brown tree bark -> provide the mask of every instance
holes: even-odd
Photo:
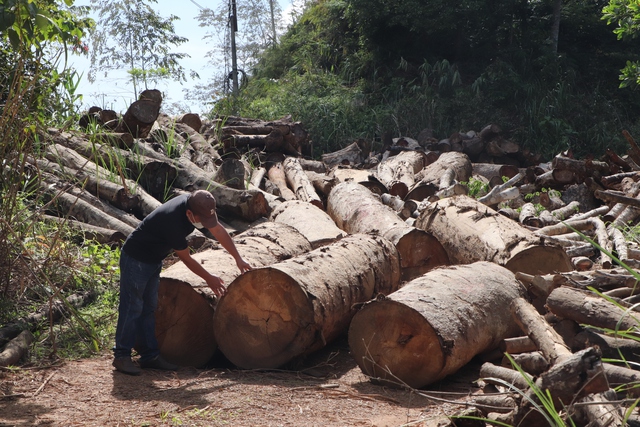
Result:
[[[403,280],[409,280],[426,272],[435,267],[449,264],[449,259],[444,249],[437,239],[427,232],[408,225],[390,208],[377,199],[371,192],[361,185],[354,183],[345,182],[334,187],[329,196],[327,204],[327,212],[333,219],[338,227],[350,234],[359,233],[375,233],[391,241],[400,252]]]
[[[134,102],[131,104],[123,116],[122,121],[122,131],[126,131],[132,134],[134,138],[143,138],[147,137],[154,123],[158,117],[160,110],[160,104],[153,99],[145,98]]]
[[[501,340],[519,331],[505,307],[513,300],[524,295],[525,291],[509,270],[492,263],[480,262],[471,265],[446,267],[433,270],[413,280],[386,298],[373,301],[362,308],[354,317],[349,330],[349,346],[356,361],[364,373],[372,378],[394,384],[399,380],[414,388],[423,387],[457,371],[478,354],[498,347]]]
[[[216,302],[212,292],[202,278],[194,274],[182,263],[176,263],[162,272],[159,289],[158,307],[156,313],[156,334],[162,355],[168,360],[179,365],[200,367],[209,361],[217,349],[217,343],[213,334],[213,315]],[[238,251],[247,262],[255,268],[273,264],[311,250],[309,242],[294,228],[284,224],[268,222],[256,226],[233,239]],[[197,253],[192,256],[211,273],[218,276],[228,285],[239,275],[235,260],[224,250],[220,248]]]
[[[346,233],[336,226],[335,222],[331,218],[325,211],[311,204],[297,200],[293,200],[282,203],[272,212],[271,217],[273,221],[291,226],[300,232],[310,243],[314,249],[334,242],[346,236]]]
[[[359,140],[340,150],[330,153],[322,154],[322,161],[330,168],[339,165],[345,165],[356,166],[362,164],[368,155],[369,149],[368,144],[363,140]]]
[[[276,368],[297,357],[317,350],[344,333],[357,309],[357,305],[368,301],[376,295],[392,293],[400,284],[399,254],[390,242],[378,236],[354,235],[344,238],[339,242],[265,268],[250,271],[237,278],[229,287],[227,295],[218,304],[214,318],[215,336],[224,355],[237,366],[245,368]]]
[[[267,175],[269,179],[280,191],[280,196],[286,200],[297,200],[295,193],[288,187],[287,183],[286,176],[282,162],[275,162],[271,164],[267,171]]]
[[[507,268],[514,272],[522,272],[530,274],[542,274],[572,270],[570,259],[561,247],[546,245],[531,232],[474,199],[466,196],[455,196],[431,204],[421,215],[416,222],[416,227],[431,232],[444,247],[452,264],[467,264],[481,260],[494,262]]]

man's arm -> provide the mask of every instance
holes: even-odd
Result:
[[[189,247],[183,250],[176,250],[175,252],[183,263],[194,273],[206,281],[207,285],[209,286],[216,296],[220,297],[226,293],[226,289],[224,286],[224,281],[219,277],[211,274],[198,262],[191,256]]]
[[[218,222],[216,226],[208,229],[211,233],[227,252],[234,258],[239,269],[241,273],[251,270],[252,268],[248,263],[244,261],[238,252],[236,247],[233,241],[228,233],[224,227]]]

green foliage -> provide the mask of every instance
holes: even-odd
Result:
[[[116,2],[105,0],[91,0],[92,5],[96,8],[99,16],[98,28],[92,35],[93,48],[91,56],[91,66],[89,78],[92,82],[97,71],[104,71],[106,75],[109,70],[128,69],[136,99],[141,86],[148,90],[148,83],[167,78],[171,78],[177,81],[186,81],[185,69],[179,64],[180,59],[189,58],[187,54],[173,52],[175,48],[188,40],[175,34],[174,22],[180,18],[172,14],[169,18],[162,18],[151,6],[157,0],[127,0]]]
[[[455,7],[443,2],[393,2],[386,0],[329,0],[313,3],[280,40],[279,44],[264,52],[238,97],[223,97],[216,102],[212,113],[275,118],[289,113],[308,127],[316,149],[315,155],[342,148],[358,137],[376,142],[384,132],[414,137],[426,127],[437,137],[444,138],[454,132],[480,129],[488,123],[499,123],[508,138],[548,159],[561,151],[572,149],[576,156],[597,155],[609,148],[615,151],[625,150],[626,144],[619,130],[627,128],[632,134],[640,132],[640,123],[633,113],[640,104],[638,93],[619,93],[615,79],[630,44],[619,45],[600,17],[604,2],[566,2],[562,11],[562,27],[573,31],[561,32],[558,55],[553,54],[549,44],[549,20],[553,11],[546,3],[498,2],[496,7],[480,1],[465,2]]]
[[[613,24],[617,25],[613,31],[619,40],[624,40],[635,39],[640,33],[640,6],[637,1],[631,0],[610,0],[607,6],[602,9],[602,19],[606,21],[609,25]],[[620,82],[620,87],[636,86],[640,84],[640,62],[636,61],[627,61],[625,67],[621,69]]]

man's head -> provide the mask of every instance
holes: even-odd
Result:
[[[216,212],[216,200],[210,192],[203,190],[198,190],[189,195],[187,202],[188,207],[187,212],[187,216],[192,223],[200,225],[199,224],[206,228],[214,228],[218,223]]]

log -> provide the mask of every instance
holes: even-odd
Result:
[[[635,330],[638,326],[638,322],[630,313],[608,301],[589,292],[566,287],[560,287],[551,292],[547,300],[547,306],[551,312],[560,317],[573,320],[580,324],[586,324],[601,328],[619,331]]]
[[[409,280],[426,272],[435,267],[449,264],[449,259],[442,245],[429,232],[406,225],[390,207],[386,206],[364,187],[358,184],[346,182],[337,185],[332,189],[327,202],[327,211],[338,227],[350,234],[361,233],[375,233],[391,241],[396,247],[400,254],[403,280]]]
[[[143,98],[131,104],[123,116],[122,130],[131,133],[134,138],[143,138],[147,137],[160,112],[160,104],[155,99]]]
[[[119,219],[111,216],[96,208],[87,202],[76,196],[67,193],[61,190],[53,189],[42,181],[41,188],[45,194],[47,194],[51,201],[51,208],[55,208],[60,216],[66,217],[70,217],[89,224],[117,231],[128,236],[135,228],[123,222]]]
[[[339,183],[346,182],[355,182],[369,189],[372,193],[380,195],[383,194],[388,193],[388,188],[378,180],[375,175],[375,171],[366,169],[357,169],[340,167],[336,167],[330,172],[330,177],[335,178]],[[434,194],[437,189],[435,186],[432,194]]]
[[[304,171],[297,158],[293,157],[287,157],[282,164],[287,182],[298,200],[309,203],[319,208],[324,210],[324,205]]]
[[[388,294],[396,290],[400,283],[400,264],[397,249],[388,241],[380,237],[359,234],[346,237],[336,243],[270,266],[250,271],[240,276],[229,286],[227,294],[219,303],[214,316],[214,333],[223,354],[234,364],[243,368],[276,368],[292,360],[321,348],[344,333],[357,309],[357,305],[367,301],[379,294]]]
[[[501,380],[509,384],[511,384],[518,389],[523,390],[528,388],[528,384],[527,379],[531,382],[533,382],[533,378],[529,377],[527,378],[518,372],[517,370],[492,364],[493,363],[486,362],[481,366],[479,374],[481,379],[486,383],[505,387],[502,381],[496,381],[496,379]]]
[[[55,217],[55,216],[44,215],[43,220],[62,225],[66,225],[80,233],[85,241],[95,241],[102,244],[117,243],[123,243],[127,236],[121,232],[105,228],[66,218]]]
[[[535,383],[537,389],[547,393],[553,398],[553,404],[557,410],[564,408],[572,402],[590,394],[605,391],[609,388],[598,351],[592,347],[569,356],[563,359],[538,378]],[[530,427],[546,427],[550,424],[541,414],[532,408],[532,401],[541,404],[533,389],[529,389],[526,399],[522,399],[521,404],[514,418],[514,425],[518,425]]]
[[[368,155],[369,147],[366,141],[360,139],[340,150],[330,153],[322,154],[321,159],[329,168],[339,165],[345,165],[356,166],[362,164]]]
[[[528,335],[536,345],[537,348],[542,354],[550,365],[553,365],[560,360],[572,354],[570,350],[564,343],[561,337],[545,320],[536,310],[532,305],[522,298],[511,301],[511,312],[516,322],[520,327],[522,331]]]
[[[441,176],[445,173],[447,169],[452,168],[455,172],[455,180],[459,182],[467,182],[471,176],[472,170],[472,165],[470,159],[466,154],[457,152],[448,152],[440,155],[438,159],[424,168],[414,176],[416,183],[410,189],[405,198],[420,201],[431,195],[430,192],[432,187],[435,187],[437,192]]]
[[[311,204],[296,200],[285,202],[279,205],[271,214],[271,220],[280,223],[286,224],[294,228],[304,236],[310,243],[313,249],[332,243],[348,235],[334,224],[335,223],[325,211]]]
[[[329,176],[323,173],[319,173],[312,171],[306,170],[305,172],[309,180],[312,184],[315,189],[319,194],[325,198],[328,196],[332,188],[339,183],[337,178]]]
[[[11,340],[0,354],[0,366],[4,367],[17,364],[28,352],[30,346],[34,341],[35,339],[32,333],[28,330],[24,330],[15,338]]]
[[[612,359],[618,359],[623,356],[626,360],[634,360],[640,352],[640,342],[635,340],[598,333],[587,328],[577,333],[569,343],[571,347],[572,351],[576,352],[589,347],[598,346],[605,358]]]
[[[156,314],[156,335],[161,353],[168,361],[183,366],[203,366],[212,358],[218,348],[213,333],[214,296],[204,280],[190,271],[183,263],[176,263],[161,273]],[[234,237],[234,243],[243,259],[255,268],[273,264],[285,259],[310,251],[312,247],[307,240],[292,227],[281,223],[266,222]],[[211,273],[218,276],[228,285],[239,275],[234,259],[224,250],[219,248],[197,253],[192,256]]]
[[[478,261],[491,261],[503,266],[514,272],[521,272],[529,274],[543,274],[568,271],[572,270],[570,259],[561,247],[546,244],[529,231],[485,205],[467,196],[454,196],[431,204],[422,213],[416,222],[416,227],[430,232],[443,245],[452,264],[468,264]]]
[[[224,136],[222,140],[226,152],[239,147],[260,148],[267,152],[279,152],[283,144],[283,134],[279,129],[273,128],[269,134],[265,135],[253,134],[255,135],[236,135],[238,134]]]
[[[539,351],[534,351],[532,352],[515,354],[511,354],[511,358],[516,365],[529,374],[533,376],[538,376],[549,369],[549,363]],[[505,357],[502,362],[502,366],[513,368],[511,361]]]
[[[620,405],[608,401],[617,400],[615,390],[610,390],[606,393],[595,393],[584,397],[577,402],[578,412],[580,416],[588,422],[589,427],[606,427],[627,425],[624,419],[623,411]]]
[[[445,267],[433,270],[413,280],[386,298],[380,298],[365,305],[354,317],[349,330],[348,339],[351,352],[364,374],[378,381],[397,385],[399,381],[415,388],[420,388],[452,374],[469,362],[476,355],[496,348],[504,338],[514,335],[518,330],[505,307],[514,299],[523,296],[526,291],[510,271],[493,263],[481,262],[469,265]]]
[[[287,186],[286,176],[282,162],[275,162],[267,169],[267,174],[271,182],[276,185],[280,192],[280,196],[286,200],[296,200],[297,198],[294,192]]]
[[[198,113],[186,113],[176,117],[175,120],[176,123],[186,124],[196,132],[200,132],[202,125],[202,121]]]
[[[415,184],[415,175],[423,169],[428,162],[424,153],[419,151],[403,151],[397,155],[390,157],[378,164],[377,171],[377,177],[388,189],[390,194],[405,198],[409,189]]]
[[[238,190],[244,190],[249,179],[249,174],[243,162],[240,160],[232,158],[225,158],[225,159],[213,175],[212,177],[213,181],[225,186]]]

